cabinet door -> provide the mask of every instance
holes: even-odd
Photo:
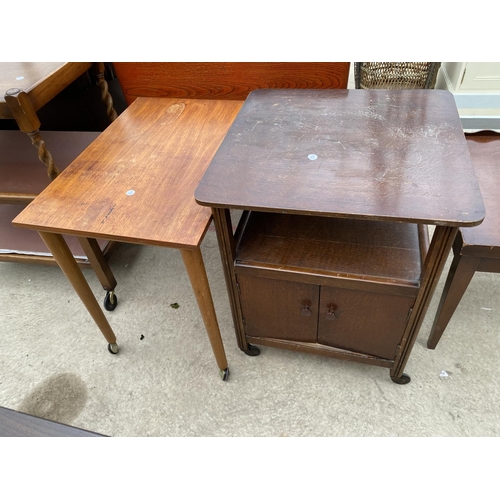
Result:
[[[370,355],[387,359],[394,359],[397,347],[400,343],[403,335],[409,313],[414,301],[414,297],[367,292],[341,288],[321,287],[318,333],[318,342],[330,346]]]
[[[319,294],[319,286],[264,278],[247,275],[238,275],[237,279],[240,290],[240,296],[245,328],[245,335],[253,337],[262,337],[305,342],[316,342]]]

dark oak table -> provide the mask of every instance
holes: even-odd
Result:
[[[471,156],[480,185],[486,208],[486,216],[482,224],[476,227],[468,228],[463,228],[459,231],[453,244],[454,257],[448,273],[443,292],[436,313],[427,344],[428,348],[435,349],[470,283],[476,272],[500,273],[500,201],[497,190],[500,186],[500,135],[476,135],[467,136],[467,142]]]
[[[249,355],[260,354],[256,344],[300,351],[387,367],[394,382],[404,384],[411,380],[403,372],[458,228],[480,224],[486,213],[452,93],[438,90],[256,90],[250,94],[201,181],[194,195],[199,204],[212,207],[239,348]],[[244,210],[239,226],[233,235],[230,212],[232,208]],[[426,224],[435,226],[432,241],[428,241]]]
[[[108,342],[108,348],[113,354],[118,352],[116,337],[68,247],[62,235],[76,235],[82,243],[86,239],[104,238],[113,241],[176,248],[180,250],[223,380],[230,375],[200,247],[202,241],[211,222],[211,211],[195,202],[194,191],[205,170],[242,104],[238,101],[217,101],[159,98],[138,98],[69,166],[26,208],[12,221],[15,226],[38,231],[43,240],[72,284]],[[114,281],[112,274],[107,278]]]

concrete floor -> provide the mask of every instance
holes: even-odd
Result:
[[[402,387],[391,382],[388,369],[264,347],[259,357],[247,357],[237,347],[215,232],[212,227],[201,245],[231,373],[227,383],[221,380],[180,255],[176,250],[121,244],[109,260],[118,282],[119,305],[114,312],[105,312],[118,338],[120,353],[114,356],[107,352],[107,343],[61,271],[56,267],[0,262],[0,313],[2,334],[0,338],[0,405],[111,436],[498,436],[500,432],[500,379],[499,374],[500,275],[477,273],[435,352],[425,346],[445,276],[446,268],[405,370],[413,378],[411,383]],[[91,270],[83,271],[100,302],[105,295]],[[439,377],[443,370],[450,375],[446,378]],[[178,302],[178,310],[169,306]]]

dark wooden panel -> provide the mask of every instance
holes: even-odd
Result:
[[[251,344],[261,345],[278,348],[318,355],[333,358],[390,368],[394,365],[394,361],[375,357],[363,354],[316,343],[307,343],[298,341],[294,341],[256,337],[248,337],[247,341]]]
[[[500,198],[499,194],[500,184],[500,135],[495,136],[467,136],[467,142],[486,208],[486,216],[481,225],[473,228],[463,228],[462,233],[465,247],[464,253],[476,255],[481,249],[470,248],[475,245],[486,247],[482,253],[483,256],[500,257],[500,211]],[[494,249],[490,247],[498,247]]]
[[[455,103],[451,93],[439,90],[268,90],[255,90],[250,94],[194,194],[198,202],[210,206],[340,217],[377,219],[459,226],[475,226],[484,218],[484,207]]]
[[[277,62],[120,62],[114,62],[113,65],[126,99],[129,104],[139,96],[150,97],[167,97],[244,100],[250,91],[260,88],[347,88],[350,62],[317,63]]]
[[[340,219],[284,214],[252,212],[237,248],[236,263],[248,266],[270,267],[282,271],[294,271],[340,277],[355,278],[391,283],[418,286],[421,270],[419,234],[417,225],[363,220]]]
[[[17,193],[30,193],[34,195],[38,194],[49,184],[50,180],[47,174],[47,169],[38,158],[37,148],[33,146],[28,135],[20,131],[2,130],[0,134],[0,194],[12,193],[13,197]],[[98,137],[99,132],[62,132],[44,131],[42,136],[46,146],[53,156],[56,166],[60,171],[64,169]],[[4,197],[0,196],[0,203],[9,201]]]
[[[30,415],[6,408],[0,407],[0,437],[102,437],[102,435],[92,432]]]
[[[241,302],[246,335],[250,336],[302,341],[307,342],[316,342],[317,336],[317,324],[319,287],[315,285],[279,281],[245,275],[236,277],[241,294]],[[309,315],[303,315],[304,311]]]
[[[498,258],[481,258],[481,260],[477,270],[479,272],[500,273],[500,259]]]
[[[388,359],[394,359],[396,354],[396,348],[400,344],[414,298],[381,294],[369,293],[344,289],[327,287],[321,287],[318,334],[318,342],[335,347]]]

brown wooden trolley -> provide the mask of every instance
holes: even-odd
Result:
[[[476,226],[484,218],[484,207],[453,96],[449,92],[432,90],[257,90],[250,94],[194,194],[199,204],[212,207],[239,347],[249,355],[259,354],[258,344],[346,359],[389,368],[392,380],[403,385],[411,380],[403,371],[459,226]],[[246,211],[235,236],[232,231],[229,211],[232,207]],[[429,223],[436,226],[429,246],[423,226]]]

